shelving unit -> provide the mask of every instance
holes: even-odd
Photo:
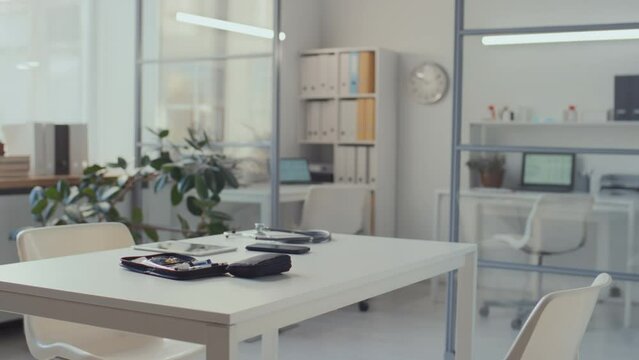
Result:
[[[303,117],[298,121],[298,142],[308,148],[310,162],[333,163],[336,183],[360,183],[369,185],[373,193],[373,210],[371,224],[373,234],[383,236],[391,236],[395,234],[395,186],[397,121],[396,116],[396,78],[397,56],[392,51],[371,47],[354,47],[352,48],[338,48],[316,49],[305,51],[300,54],[300,64],[304,64],[304,58],[322,55],[329,55],[327,68],[323,68],[325,78],[333,80],[332,89],[318,94],[303,94],[304,82],[300,87],[300,99]],[[341,57],[364,52],[373,53],[374,62],[373,93],[345,93],[341,89],[349,80],[340,65]],[[366,99],[374,100],[374,116],[373,139],[355,139],[345,136],[346,119],[342,108],[346,101],[352,103]],[[343,149],[360,154],[366,153],[365,161],[356,156],[356,162],[366,161],[365,171],[367,175],[365,181],[360,181],[356,175],[349,179],[347,175],[341,176],[340,168],[347,165],[343,164],[344,159],[340,155]],[[314,129],[320,132],[327,130],[323,134],[314,133],[320,138],[309,138],[307,115],[309,106],[323,106],[317,104],[325,104],[322,109],[328,109],[321,115],[322,125],[327,125],[326,129]],[[301,65],[302,83],[308,74],[304,74],[305,66]],[[361,163],[351,164],[350,168],[361,168]]]

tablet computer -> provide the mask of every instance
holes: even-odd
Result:
[[[158,252],[167,252],[193,256],[203,256],[235,251],[237,248],[232,246],[228,246],[194,243],[183,241],[170,240],[159,242],[135,245],[133,249]]]

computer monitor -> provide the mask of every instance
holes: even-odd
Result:
[[[307,160],[303,158],[281,158],[280,161],[280,183],[285,184],[304,184],[311,183],[311,177]]]
[[[574,183],[575,154],[551,153],[523,153],[522,169],[521,184],[523,189],[546,191],[572,191]]]

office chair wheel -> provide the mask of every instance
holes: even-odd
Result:
[[[609,296],[612,298],[617,298],[621,297],[621,289],[617,286],[611,286],[609,290]]]
[[[523,320],[520,318],[516,318],[511,321],[511,328],[514,330],[518,331],[522,328],[523,324]]]
[[[488,305],[485,304],[481,306],[479,310],[479,315],[482,317],[488,317],[490,312],[490,309]]]
[[[362,301],[358,303],[358,307],[360,312],[366,312],[368,311],[370,306],[368,302],[366,301]]]

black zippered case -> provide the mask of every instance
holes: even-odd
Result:
[[[154,260],[158,261],[162,258],[168,258],[175,259],[172,265],[197,261],[195,257],[172,253],[162,253],[143,256],[133,256],[121,258],[121,265],[131,271],[152,275],[175,280],[191,280],[195,279],[219,276],[226,274],[227,270],[227,263],[213,263],[211,267],[201,269],[187,270],[174,270],[161,268],[135,262],[136,259],[145,258],[152,261]]]

